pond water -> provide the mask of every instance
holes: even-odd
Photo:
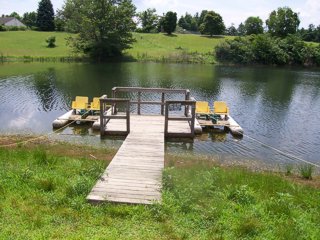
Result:
[[[72,99],[77,95],[82,95],[92,97],[106,94],[110,95],[113,86],[131,86],[177,88],[190,88],[192,96],[199,100],[209,101],[212,105],[213,100],[222,100],[228,103],[231,114],[243,128],[246,135],[243,139],[237,139],[228,134],[221,132],[210,132],[197,137],[194,142],[171,142],[166,144],[166,151],[175,153],[186,152],[216,156],[221,159],[258,160],[264,163],[276,165],[291,163],[291,159],[251,139],[252,138],[298,157],[320,165],[320,70],[314,69],[216,66],[210,65],[137,63],[79,64],[57,63],[9,63],[0,65],[0,134],[46,134],[52,132],[52,121],[67,111],[70,107]],[[89,126],[79,126],[75,125],[51,136],[59,139],[96,145],[120,146],[121,141],[114,139],[101,140],[99,134],[92,131]]]

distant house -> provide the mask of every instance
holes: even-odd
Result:
[[[26,25],[25,25],[17,19],[14,17],[0,17],[0,25],[2,25],[10,27],[14,26],[19,27],[26,27]]]

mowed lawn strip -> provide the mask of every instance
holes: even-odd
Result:
[[[88,148],[84,146],[79,147],[63,143],[56,143],[30,147],[18,143],[16,147],[8,149],[0,148],[0,239],[317,239],[320,234],[320,224],[319,219],[320,203],[319,178],[299,183],[295,183],[280,174],[261,172],[254,172],[238,167],[221,167],[199,156],[166,156],[168,164],[163,174],[162,204],[148,206],[105,203],[101,205],[92,205],[86,202],[86,197],[114,154],[115,150]],[[315,182],[313,187],[307,185],[303,183]]]
[[[133,33],[133,35],[136,40],[133,44],[131,49],[126,50],[123,54],[130,56],[133,60],[144,61],[144,60],[157,61],[165,58],[169,61],[187,61],[186,56],[190,56],[193,54],[194,58],[201,58],[205,62],[214,62],[214,47],[226,39],[231,38],[232,37],[222,37],[218,36],[212,38],[205,36],[190,34],[174,34],[171,36],[162,33],[156,34]],[[64,57],[75,56],[70,46],[67,46],[67,38],[76,35],[62,32],[48,32],[26,31],[10,31],[6,32],[0,32],[0,53],[2,56],[19,57]],[[45,40],[50,36],[56,36],[56,48],[48,48]],[[81,54],[76,56],[78,57],[82,55]]]

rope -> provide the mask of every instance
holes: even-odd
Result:
[[[245,134],[242,135],[258,143],[275,151],[289,158],[297,160],[314,166],[320,168],[320,165],[316,164],[311,162],[295,156],[289,153],[287,153],[272,146],[262,142],[256,139]]]
[[[294,159],[314,166],[320,168],[320,165],[316,164],[311,162],[295,156],[289,153],[287,153],[272,146],[262,142],[256,139],[245,134],[242,135],[260,144],[277,152],[289,158]],[[69,126],[73,123],[79,120],[74,120],[66,125],[54,131],[49,133],[32,139],[26,140],[20,143],[21,144],[25,144],[51,135]],[[17,145],[17,143],[11,143],[13,144],[4,145],[0,145],[0,149],[2,147],[8,147]],[[86,111],[85,113],[80,116],[82,116],[90,111]],[[239,132],[239,133],[243,134],[240,132]],[[230,127],[229,125],[228,127]]]
[[[56,130],[44,135],[42,135],[38,137],[26,140],[19,143],[20,144],[24,145],[28,143],[36,140],[41,139],[45,137],[49,136],[56,133],[61,130],[69,126],[75,122],[79,120],[73,120],[73,121]],[[13,144],[1,145],[0,144],[0,148],[10,147],[13,146],[17,145],[17,143],[11,143]],[[87,111],[80,116],[82,116],[88,113],[91,110],[89,110]]]

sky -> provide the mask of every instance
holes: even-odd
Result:
[[[156,8],[158,16],[170,10],[171,11],[177,12],[179,17],[187,12],[192,14],[192,15],[203,10],[212,10],[220,14],[223,18],[224,22],[227,27],[233,23],[237,26],[251,16],[259,16],[264,21],[267,19],[271,11],[275,10],[279,7],[289,6],[294,11],[298,13],[301,21],[300,27],[306,27],[311,23],[317,26],[320,25],[320,0],[238,0],[169,0],[133,0],[133,2],[137,8],[137,12],[145,10],[148,8]],[[0,0],[0,15],[5,14],[9,14],[14,11],[22,15],[25,12],[36,11],[37,9],[39,0]],[[65,0],[51,0],[52,3],[55,10],[61,8]]]

